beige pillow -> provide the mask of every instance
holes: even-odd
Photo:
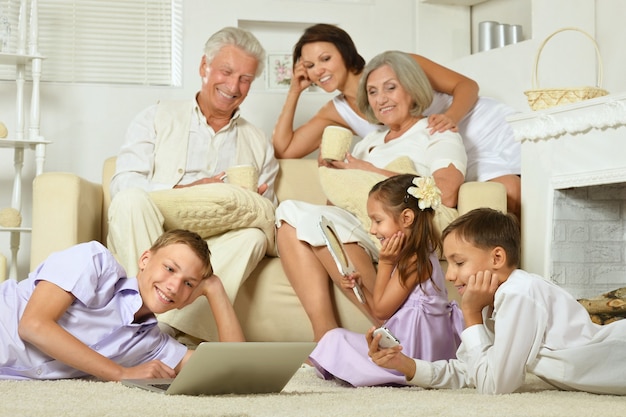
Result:
[[[387,178],[387,177],[381,174],[357,169],[337,169],[320,166],[319,171],[320,182],[323,190],[329,202],[333,205],[346,209],[356,216],[369,231],[370,220],[367,214],[366,205],[369,192],[375,184]],[[399,173],[416,173],[413,163],[408,157],[400,157],[384,168]]]
[[[219,183],[213,183],[184,188],[171,189],[151,192],[150,196],[164,216],[166,229],[180,228],[191,230],[206,238],[239,228],[258,228],[265,233],[268,244],[268,254],[275,254],[275,233],[274,218],[275,208],[271,201],[259,194],[231,184]]]
[[[320,166],[319,171],[320,182],[323,190],[329,202],[333,205],[343,208],[356,216],[362,222],[364,229],[370,231],[371,221],[368,216],[366,206],[369,192],[375,184],[387,178],[381,174],[355,169],[337,169]],[[457,210],[440,205],[435,214],[435,225],[440,231],[459,215]],[[408,173],[417,174],[413,163],[408,157],[404,156],[397,158],[384,168],[398,173]],[[376,245],[380,247],[378,239],[372,238]]]

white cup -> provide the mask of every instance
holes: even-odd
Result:
[[[349,151],[353,138],[353,133],[348,129],[337,126],[327,126],[324,130],[322,137],[321,148],[321,155],[323,159],[327,161],[344,160],[347,152]]]
[[[226,181],[231,184],[238,185],[242,187],[251,191],[257,192],[258,188],[258,184],[259,176],[256,167],[249,165],[238,165],[227,168],[226,173]]]

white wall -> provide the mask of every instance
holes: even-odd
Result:
[[[244,21],[260,27],[262,22],[297,22],[302,27],[321,22],[338,24],[351,34],[364,58],[368,59],[385,49],[413,50],[415,46],[413,34],[414,0],[365,0],[361,1],[295,0],[232,0],[225,2],[198,0],[184,0],[184,21],[183,86],[177,88],[45,83],[41,89],[41,133],[54,143],[47,148],[46,171],[69,171],[95,182],[100,182],[102,161],[107,157],[117,154],[122,143],[127,125],[138,111],[161,98],[188,98],[194,95],[200,84],[198,69],[204,43],[212,33],[225,26],[237,26]],[[269,135],[282,105],[284,92],[265,91],[256,84],[242,107],[245,117],[262,128]],[[11,206],[12,168],[13,155],[11,150],[0,149],[0,208]],[[11,129],[14,124],[15,83],[0,82],[0,119]],[[259,37],[269,52],[284,51],[289,52],[302,31],[284,31],[284,36],[274,37],[260,29]],[[24,197],[23,207],[24,225],[30,225],[31,185],[34,174],[33,153],[28,151],[23,171]],[[305,93],[296,120],[303,120],[331,96],[323,93]],[[23,277],[28,273],[30,234],[22,234],[22,244],[19,256],[19,276]],[[0,251],[9,259],[9,233],[0,233]]]
[[[476,7],[474,19],[469,7],[426,4],[416,0],[234,0],[222,3],[201,0],[185,0],[184,5],[184,73],[183,86],[179,88],[54,84],[47,83],[42,86],[41,132],[54,143],[48,147],[46,171],[69,171],[99,183],[102,160],[118,152],[128,123],[139,110],[161,98],[184,98],[192,96],[199,86],[198,67],[204,42],[209,35],[223,26],[234,25],[251,25],[269,52],[290,51],[303,27],[318,22],[337,23],[351,34],[363,56],[367,59],[386,49],[415,51],[476,79],[481,85],[481,93],[499,98],[522,111],[528,110],[523,91],[529,88],[532,60],[540,40],[559,26],[579,25],[595,34],[602,51],[604,62],[604,86],[611,92],[626,91],[626,59],[621,49],[626,32],[621,20],[626,13],[626,3],[621,0],[596,0],[570,0],[491,0]],[[511,13],[523,3],[532,2],[532,33],[536,38],[519,44],[468,56],[471,49],[472,20],[490,19],[513,23]],[[270,134],[283,102],[283,91],[265,91],[258,79],[242,109],[246,117]],[[0,148],[0,188],[0,207],[9,207],[12,182],[12,151]],[[14,117],[14,83],[2,82],[0,86],[0,119],[11,128]],[[307,118],[331,96],[322,92],[303,94],[296,118],[297,123]],[[24,167],[24,225],[30,225],[30,192],[34,169],[30,151]],[[27,273],[30,234],[22,235],[19,266],[21,277]],[[264,22],[293,22],[293,25],[279,24],[281,36],[273,35]],[[0,233],[0,251],[9,257],[9,234]],[[577,67],[573,64],[566,72],[576,75]]]
[[[618,17],[626,15],[626,2],[619,0],[531,0],[532,37],[520,43],[454,59],[447,62],[448,66],[477,80],[481,87],[481,94],[497,98],[524,112],[530,111],[524,91],[532,88],[531,82],[536,54],[543,40],[557,29],[565,27],[579,27],[595,37],[601,53],[604,68],[602,86],[611,93],[626,92],[626,56],[623,52],[623,42],[626,38],[626,29]],[[596,53],[592,43],[580,33],[570,31],[558,34],[547,43],[542,51],[538,69],[539,88],[575,87],[596,84]],[[504,7],[510,1],[516,2],[529,0],[494,0],[480,5]],[[498,10],[489,10],[489,14],[475,20],[498,20]],[[509,14],[502,12],[503,17]]]

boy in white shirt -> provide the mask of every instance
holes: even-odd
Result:
[[[518,269],[520,258],[520,229],[516,217],[482,207],[457,218],[442,232],[443,251],[448,264],[446,279],[454,283],[462,297],[461,305],[466,325],[456,359],[430,362],[413,359],[401,353],[401,347],[378,349],[378,337],[373,338],[371,330],[367,335],[372,360],[380,366],[398,370],[405,375],[409,383],[426,388],[452,388],[476,387],[479,392],[489,394],[511,393],[523,385],[526,372],[534,374],[559,389],[587,391],[592,393],[626,395],[626,319],[602,326],[593,323],[584,307],[565,290],[537,275]]]

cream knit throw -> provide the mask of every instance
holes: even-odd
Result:
[[[255,192],[250,191],[238,186],[222,183],[216,183],[184,188],[171,189],[151,192],[150,196],[164,217],[166,229],[181,228],[193,231],[205,238],[220,234],[230,230],[245,228],[257,228],[264,232],[267,238],[269,255],[275,255],[275,244],[274,207],[271,201]]]

